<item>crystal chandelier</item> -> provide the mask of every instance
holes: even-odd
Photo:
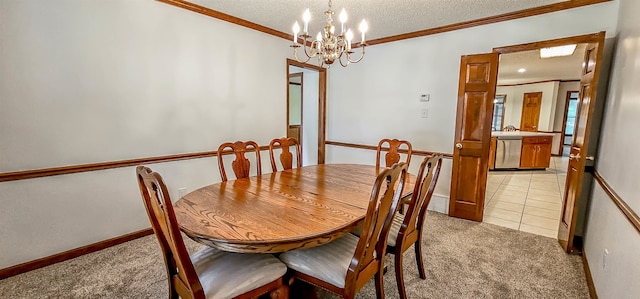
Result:
[[[344,68],[351,63],[356,63],[362,60],[364,56],[365,40],[365,33],[368,28],[367,22],[363,19],[359,26],[362,38],[358,47],[361,48],[361,54],[359,58],[354,60],[351,57],[354,52],[352,48],[353,33],[350,28],[345,31],[345,24],[347,20],[347,14],[343,8],[340,14],[341,30],[340,35],[335,35],[335,28],[332,23],[333,19],[334,11],[332,11],[332,1],[328,0],[329,9],[323,13],[327,16],[327,22],[323,29],[324,33],[318,32],[316,39],[310,42],[308,41],[311,37],[308,33],[308,25],[311,17],[309,9],[306,9],[303,15],[303,31],[299,36],[300,28],[297,20],[293,27],[293,43],[294,55],[297,61],[306,63],[313,57],[318,57],[318,65],[322,67],[330,67],[337,59]],[[298,50],[301,46],[304,50],[306,58],[302,60],[298,58]],[[298,42],[299,38],[303,40],[301,44]]]

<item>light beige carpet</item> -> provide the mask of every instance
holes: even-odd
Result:
[[[419,279],[412,248],[405,253],[405,282],[409,298],[590,298],[580,257],[563,253],[556,240],[489,224],[479,223],[452,218],[442,214],[431,212],[427,214],[424,241],[424,258],[427,275],[426,281]],[[167,285],[161,251],[154,236],[149,236],[94,253],[9,278],[0,281],[0,298],[167,298]],[[388,298],[398,298],[392,256],[386,258],[389,268],[385,278],[385,293]],[[376,293],[371,281],[359,294],[357,298],[374,298]],[[187,239],[189,250],[196,250],[202,246]],[[320,292],[322,298],[335,298],[331,294]]]

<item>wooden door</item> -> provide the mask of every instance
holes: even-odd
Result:
[[[485,195],[491,134],[491,123],[497,76],[498,57],[497,53],[462,56],[461,61],[457,107],[456,128],[455,135],[449,211],[450,216],[478,221],[482,221]]]
[[[535,132],[538,131],[538,126],[540,114],[541,105],[542,97],[542,92],[535,92],[533,93],[525,93],[523,99],[523,105],[521,121],[520,130],[523,131],[531,131]]]
[[[602,32],[595,38],[596,41],[588,44],[585,53],[580,85],[580,89],[574,135],[570,151],[570,157],[563,201],[562,210],[558,233],[558,241],[566,252],[572,252],[578,206],[584,173],[593,113],[594,112],[597,90],[597,86],[604,42],[604,33]]]

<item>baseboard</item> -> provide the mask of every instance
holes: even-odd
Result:
[[[596,299],[598,298],[597,294],[593,280],[588,262],[587,258],[586,257],[586,253],[584,249],[583,248],[582,254],[582,258],[583,266],[587,283],[589,290],[590,296],[592,299]]]
[[[449,200],[449,196],[443,195],[433,194],[430,202],[427,208],[429,210],[439,212],[444,214],[448,214]]]
[[[3,269],[0,269],[0,279],[2,279],[13,276],[50,265],[67,260],[104,249],[110,247],[130,241],[135,239],[153,234],[153,230],[150,228],[141,230],[95,243],[80,247],[56,254],[50,256],[27,262]]]

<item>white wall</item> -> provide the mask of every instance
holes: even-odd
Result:
[[[302,99],[301,86],[297,85],[289,84],[289,105],[288,109],[289,113],[289,125],[301,125],[302,111],[301,107],[302,105]]]
[[[609,36],[615,34],[618,1],[614,1],[569,10],[411,39],[371,46],[362,62],[348,67],[331,69],[329,83],[327,140],[375,145],[383,137],[403,138],[411,141],[415,149],[452,153],[454,133],[460,59],[462,55],[491,52],[494,47],[498,47],[606,31]],[[327,146],[327,162],[358,161],[372,161],[371,153],[363,154],[347,148]],[[448,197],[450,183],[451,161],[446,161],[435,193]],[[427,105],[428,118],[420,118],[420,109],[424,107],[419,101],[419,94],[429,93],[431,100]]]
[[[102,1],[63,0],[53,1],[3,0],[0,14],[0,172],[5,172],[213,150],[223,141],[254,140],[263,145],[273,138],[285,135],[286,75],[285,61],[289,52],[288,41],[159,2],[122,0]],[[0,269],[149,227],[148,221],[136,184],[134,167],[0,183]],[[174,197],[181,186],[191,190],[220,180],[214,158],[149,165],[164,176]],[[270,171],[267,152],[263,156],[264,171]]]
[[[302,160],[303,166],[317,164],[318,159],[318,115],[319,99],[318,95],[319,89],[319,73],[315,70],[290,66],[290,72],[303,72],[303,110],[302,141]]]
[[[640,85],[640,25],[637,21],[637,16],[640,12],[640,2],[635,0],[621,0],[618,28],[618,39],[613,62],[608,95],[596,167],[603,177],[621,197],[636,213],[640,215],[640,186],[637,175],[640,158],[634,151],[640,146],[640,140],[636,136],[640,129]],[[596,289],[599,298],[636,298],[640,292],[638,281],[640,274],[640,235],[615,205],[602,190],[598,184],[594,183],[594,191],[590,205],[590,212],[585,239],[585,249]],[[609,253],[603,268],[603,253],[606,248]]]
[[[542,97],[539,121],[537,126],[539,131],[553,131],[553,121],[556,113],[555,112],[559,81],[550,82],[518,85],[514,86],[498,86],[496,89],[496,94],[506,94],[504,125],[512,125],[519,129],[521,124],[523,103],[525,93],[542,92]]]

